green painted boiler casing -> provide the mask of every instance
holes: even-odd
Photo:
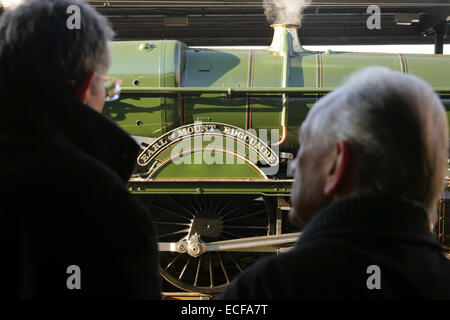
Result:
[[[322,52],[294,52],[288,58],[287,80],[283,83],[284,57],[278,52],[267,49],[214,48],[191,48],[178,41],[138,41],[114,42],[112,46],[113,60],[110,75],[123,79],[123,91],[120,101],[106,105],[104,112],[132,135],[155,138],[177,127],[197,121],[226,123],[245,129],[282,129],[283,117],[282,96],[262,95],[250,97],[240,96],[228,98],[222,93],[204,93],[178,94],[157,96],[145,94],[145,88],[231,88],[235,89],[256,88],[305,88],[321,90],[331,90],[342,85],[351,74],[360,69],[375,65],[415,75],[425,80],[437,91],[450,90],[450,57],[435,55],[407,55],[372,53]],[[295,152],[298,147],[297,132],[311,106],[316,102],[320,95],[310,95],[299,98],[289,98],[286,107],[287,140],[279,147],[283,151]],[[441,98],[447,108],[450,108],[450,101],[448,96],[442,93]]]

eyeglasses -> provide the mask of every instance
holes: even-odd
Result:
[[[121,79],[109,77],[104,75],[98,74],[96,75],[100,77],[100,78],[104,80],[105,98],[105,102],[110,102],[115,101],[119,99],[121,89],[122,81]]]

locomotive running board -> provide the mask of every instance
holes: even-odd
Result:
[[[293,245],[298,239],[301,233],[289,233],[285,234],[253,237],[251,237],[206,243],[201,241],[198,236],[191,237],[189,240],[184,239],[177,242],[159,242],[159,250],[162,252],[170,252],[187,253],[192,256],[197,257],[206,252],[211,251],[247,252],[275,252],[286,251],[287,247],[292,247]]]
[[[285,88],[275,87],[247,88],[202,87],[132,87],[123,87],[121,91],[123,93],[139,93],[157,97],[178,95],[183,96],[187,96],[203,94],[222,94],[227,98],[251,96],[271,95],[282,95],[287,94],[291,96],[325,95],[337,88],[333,87],[289,87]],[[443,98],[448,98],[450,92],[447,88],[437,87],[433,90]]]
[[[186,178],[174,179],[156,179],[148,180],[136,178],[132,178],[127,182],[128,189],[131,193],[136,195],[143,194],[230,194],[259,194],[263,196],[290,196],[293,180],[289,179],[280,180],[274,179],[206,179],[193,178],[191,179]]]

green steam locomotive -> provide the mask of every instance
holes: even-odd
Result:
[[[447,109],[450,109],[450,56],[416,55],[306,51],[300,45],[296,25],[274,25],[274,39],[269,48],[212,47],[202,48],[187,47],[183,42],[168,40],[115,42],[112,47],[113,57],[111,75],[122,79],[124,84],[120,100],[106,105],[104,112],[133,136],[142,148],[135,173],[129,181],[129,190],[149,207],[154,217],[161,255],[161,275],[172,284],[184,290],[202,293],[216,293],[223,289],[239,273],[263,255],[288,250],[300,235],[286,223],[292,181],[288,168],[298,148],[298,131],[309,110],[319,98],[345,82],[349,75],[361,68],[376,65],[419,76],[430,84],[440,96]],[[440,219],[436,227],[436,235],[443,244],[450,245],[450,216],[445,223],[444,197],[439,212]]]

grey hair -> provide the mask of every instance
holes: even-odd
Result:
[[[29,86],[29,81],[35,86],[61,90],[67,93],[73,93],[90,74],[96,71],[104,73],[108,70],[110,63],[110,51],[108,43],[115,36],[106,19],[86,3],[76,0],[26,0],[15,9],[5,11],[0,18],[0,82],[9,87],[16,86]],[[66,11],[70,5],[77,5],[80,9],[80,29],[68,29],[67,21],[71,14]]]
[[[352,75],[345,85],[322,99],[318,103],[318,108],[313,108],[308,116],[310,136],[320,139],[320,145],[329,148],[337,141],[347,141],[356,158],[354,183],[356,195],[379,193],[409,200],[421,205],[428,213],[430,222],[435,221],[437,201],[444,188],[444,179],[446,175],[448,156],[448,124],[445,109],[440,100],[429,85],[419,78],[379,67],[370,67]]]

